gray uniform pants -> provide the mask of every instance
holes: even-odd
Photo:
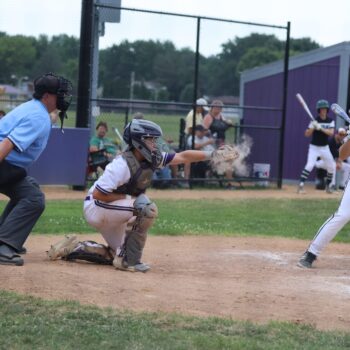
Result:
[[[41,215],[45,208],[45,197],[35,179],[28,176],[14,184],[5,186],[0,186],[0,193],[4,194],[10,198],[10,200],[4,210],[0,218],[0,243],[4,243],[12,247],[17,250],[21,249],[32,229]]]

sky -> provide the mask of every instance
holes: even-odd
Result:
[[[213,17],[239,21],[260,23],[286,27],[288,21],[291,21],[291,38],[309,37],[324,47],[350,40],[350,32],[348,28],[350,8],[350,0],[335,0],[331,1],[319,0],[199,0],[121,0],[122,7],[153,10],[163,12],[172,12],[191,15]],[[20,34],[37,37],[42,34],[51,36],[63,33],[79,37],[80,33],[81,0],[0,0],[0,31],[11,35]],[[122,11],[120,23],[106,23],[104,36],[100,37],[99,48],[106,48],[125,40],[134,41],[139,39],[144,40],[171,40],[177,48],[188,47],[195,50],[197,20],[164,15],[145,14],[131,11]],[[286,37],[286,31],[281,29],[242,25],[204,20],[201,22],[200,53],[206,56],[219,53],[222,44],[237,37],[243,37],[255,32],[263,34],[273,34],[283,41]]]

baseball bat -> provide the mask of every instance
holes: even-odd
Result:
[[[307,104],[299,92],[298,94],[297,92],[296,97],[304,109],[311,119],[313,122],[315,119],[312,114]]]
[[[121,142],[122,147],[124,148],[126,145],[125,141],[124,141],[122,136],[119,131],[118,128],[115,127],[114,130]]]
[[[337,115],[343,119],[346,122],[350,124],[350,118],[347,114],[343,109],[343,108],[338,105],[339,104],[333,103],[331,106],[331,110]]]

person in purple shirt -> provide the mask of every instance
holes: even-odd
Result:
[[[21,266],[24,262],[20,255],[26,252],[23,245],[45,208],[45,198],[37,182],[34,178],[27,176],[27,168],[38,159],[47,144],[51,129],[51,120],[50,113],[58,110],[61,121],[61,127],[71,100],[72,83],[65,78],[49,73],[35,79],[33,99],[18,106],[0,120],[0,192],[10,198],[8,203],[0,217],[0,264]]]

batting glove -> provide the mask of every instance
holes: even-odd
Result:
[[[315,119],[312,123],[315,129],[317,130],[321,130],[322,127],[321,126]]]

